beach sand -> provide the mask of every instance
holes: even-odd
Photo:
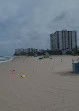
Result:
[[[77,74],[72,73],[72,58],[77,58],[77,56],[52,56],[52,59],[46,58],[48,59],[43,59],[39,60],[39,57],[27,57],[21,56],[23,57],[16,57],[11,61],[3,63],[0,64],[0,111],[79,111],[79,75]],[[27,76],[25,78],[21,78],[22,73],[23,74]]]

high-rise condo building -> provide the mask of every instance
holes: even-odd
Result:
[[[56,31],[55,33],[50,34],[50,40],[51,50],[54,51],[62,50],[71,49],[76,49],[77,47],[77,32],[75,31],[71,31],[64,30],[60,31]]]

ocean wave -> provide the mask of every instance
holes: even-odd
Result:
[[[0,63],[5,62],[7,62],[13,60],[13,57],[11,56],[0,56]]]

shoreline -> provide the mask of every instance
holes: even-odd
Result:
[[[1,56],[1,57],[6,59],[6,60],[1,60],[0,63],[8,62],[13,60],[14,58],[14,56]],[[9,57],[11,58],[7,59],[5,58]]]

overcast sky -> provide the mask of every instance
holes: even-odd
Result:
[[[30,47],[37,48],[41,48],[45,49],[50,48],[50,33],[52,33],[57,30],[67,29],[70,30],[77,30],[77,35],[79,35],[79,0],[0,0],[0,55],[11,55],[14,53],[14,49],[17,48],[26,48]]]

